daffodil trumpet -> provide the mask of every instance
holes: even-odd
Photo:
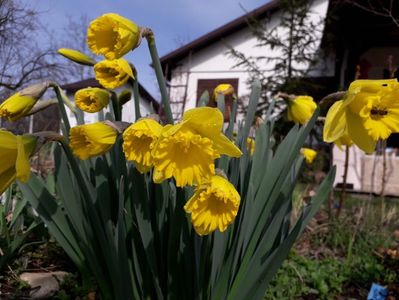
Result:
[[[97,18],[91,22],[87,32],[87,40],[90,50],[97,55],[104,55],[107,60],[119,59],[130,51],[138,47],[141,41],[141,31],[139,26],[133,22],[115,13],[107,13]]]
[[[217,108],[205,107],[199,107],[185,112],[181,122],[175,125],[168,125],[163,128],[158,141],[152,152],[154,168],[153,179],[156,182],[161,182],[172,177],[176,180],[176,186],[181,186],[197,184],[201,184],[204,180],[209,180],[215,173],[215,166],[214,161],[222,155],[234,157],[239,157],[243,154],[238,147],[221,132],[223,124],[223,115]]]
[[[188,201],[184,207],[185,211],[190,214],[194,230],[200,235],[207,235],[217,230],[223,233],[234,220],[238,212],[240,201],[240,196],[233,185],[223,177],[215,174],[209,181],[198,186],[193,195]]]

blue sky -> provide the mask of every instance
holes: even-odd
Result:
[[[240,16],[245,13],[242,7],[249,11],[254,9],[269,1],[267,0],[151,0],[140,1],[128,0],[37,0],[33,1],[23,0],[42,12],[41,17],[43,23],[55,33],[62,32],[68,21],[67,16],[78,17],[83,14],[87,15],[90,20],[108,12],[115,12],[132,20],[140,26],[150,27],[155,33],[157,45],[160,57],[179,47],[182,42],[187,43],[216,28]],[[139,73],[139,81],[157,98],[156,80],[152,69],[149,65],[151,61],[145,42],[126,58],[135,65]],[[66,48],[74,45],[65,45]]]

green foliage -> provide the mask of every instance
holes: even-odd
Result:
[[[4,204],[0,203],[0,248],[2,253],[0,255],[0,271],[2,271],[5,267],[17,253],[19,251],[26,245],[28,236],[36,230],[41,223],[41,220],[32,214],[28,212],[29,206],[26,199],[22,199],[20,191],[15,186],[11,186],[6,192],[5,195]],[[12,206],[15,202],[15,207]]]
[[[392,232],[399,224],[397,220],[399,204],[396,200],[387,201],[387,209],[392,215],[390,221],[386,214],[382,214],[380,209],[381,199],[377,198],[361,200],[348,196],[346,200],[347,206],[339,221],[334,221],[328,225],[327,230],[311,231],[301,240],[305,243],[306,250],[299,242],[298,248],[302,255],[293,250],[272,282],[265,296],[265,300],[274,299],[299,299],[306,296],[312,295],[318,299],[334,299],[352,287],[356,290],[359,296],[366,296],[373,281],[386,286],[399,281],[399,269],[395,267],[394,263],[386,258],[379,251],[390,247],[394,243]],[[387,222],[383,225],[380,224],[381,217]],[[317,252],[317,257],[311,254]]]
[[[272,299],[293,299],[302,295],[307,295],[311,294],[316,295],[318,299],[334,299],[334,296],[341,291],[343,283],[347,280],[340,261],[333,258],[328,258],[321,260],[311,259],[300,256],[292,252],[281,268],[272,282],[265,296],[265,300]]]
[[[25,197],[38,213],[52,234],[81,272],[86,288],[90,286],[93,275],[103,299],[262,299],[268,285],[288,254],[294,242],[317,211],[331,188],[335,173],[334,169],[329,173],[308,205],[303,208],[295,223],[291,223],[292,195],[303,161],[299,151],[317,119],[318,111],[305,127],[294,126],[279,146],[275,146],[272,139],[274,120],[270,117],[257,129],[255,154],[251,156],[246,149],[246,141],[253,123],[261,91],[259,81],[253,87],[245,122],[239,127],[237,142],[244,154],[240,159],[223,157],[217,162],[218,168],[222,169],[241,195],[241,207],[234,223],[223,233],[218,232],[201,237],[195,233],[182,208],[193,192],[191,187],[177,188],[172,179],[156,185],[152,180],[152,174],[140,174],[131,163],[126,162],[120,136],[110,152],[105,155],[85,161],[76,160],[65,141],[55,151],[55,195],[41,178],[32,175],[27,184],[19,184]],[[119,119],[120,111],[114,110],[115,120]],[[69,130],[68,121],[64,119],[65,131]],[[61,100],[62,96],[60,91],[56,94]],[[226,134],[231,134],[231,125]],[[62,115],[66,118],[65,109]],[[223,110],[223,104],[218,107]]]

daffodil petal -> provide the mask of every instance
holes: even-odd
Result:
[[[241,150],[229,139],[224,135],[224,134],[220,133],[218,135],[213,138],[214,146],[215,149],[221,154],[227,155],[233,157],[240,157],[242,154]]]
[[[198,107],[200,108],[191,109],[185,112],[183,116],[183,121],[187,121],[185,126],[188,126],[193,130],[197,132],[201,135],[207,137],[211,139],[217,134],[219,134],[222,129],[224,120],[223,115],[219,109],[208,107]]]
[[[16,178],[22,182],[26,182],[29,178],[30,174],[30,167],[28,154],[26,151],[24,143],[23,138],[22,136],[17,136],[17,146],[18,152],[16,162]]]
[[[346,127],[345,109],[343,103],[343,99],[334,103],[329,110],[326,117],[323,132],[323,137],[324,141],[329,143],[334,142],[340,138],[345,133]]]
[[[370,136],[369,136],[367,131],[364,127],[362,118],[348,110],[346,112],[346,120],[348,128],[348,133],[350,137],[356,145],[366,153],[370,153],[374,152],[376,145],[376,141]]]
[[[0,195],[4,193],[4,192],[16,178],[15,169],[13,165],[12,167],[5,171],[0,173]]]

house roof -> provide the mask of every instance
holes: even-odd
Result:
[[[256,9],[249,12],[240,17],[235,19],[228,23],[206,34],[183,46],[161,57],[160,60],[163,70],[165,70],[167,65],[171,68],[180,60],[186,56],[187,56],[189,52],[194,52],[198,51],[219,40],[227,36],[244,28],[248,25],[248,19],[253,18],[260,18],[264,17],[279,7],[280,1],[278,0],[272,0]]]
[[[71,83],[61,86],[62,88],[63,89],[67,91],[67,93],[73,93],[73,94],[80,89],[88,87],[98,87],[103,88],[99,82],[94,78],[91,78],[87,79]],[[139,83],[139,93],[142,98],[152,104],[155,110],[158,111],[160,105],[158,101],[156,101],[154,97]]]

